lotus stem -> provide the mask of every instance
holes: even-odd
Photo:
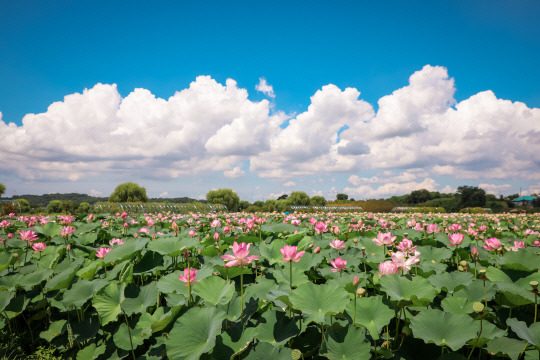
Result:
[[[240,319],[242,326],[242,330],[243,328],[243,304],[244,306],[243,297],[243,266],[241,263],[240,267],[241,271],[240,278],[241,276],[241,315]]]
[[[473,346],[473,347],[470,352],[467,358],[468,359],[470,359],[475,348],[481,335],[483,328],[483,319],[481,316],[480,321],[480,330]]]
[[[131,353],[132,351],[133,360],[137,360],[136,359],[134,352],[133,344],[132,339],[130,328],[128,321],[128,319],[126,314],[124,311],[125,321],[127,326],[129,338],[130,339]]]
[[[357,294],[355,292],[354,297],[354,305],[353,322],[353,326],[355,325],[356,313]]]
[[[292,261],[289,261],[290,266],[290,292],[289,296],[292,292],[292,282],[293,284],[292,277]],[[289,307],[289,318],[292,318],[292,308],[290,304]]]

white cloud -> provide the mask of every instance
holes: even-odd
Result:
[[[487,193],[496,195],[509,193],[509,191],[511,191],[513,187],[509,184],[505,184],[499,185],[494,184],[480,183],[478,186],[479,188],[484,189]]]
[[[224,171],[224,176],[228,178],[236,178],[240,177],[245,176],[245,172],[239,167],[234,167],[233,169]]]
[[[166,191],[162,192],[159,196],[161,198],[167,197],[168,196],[168,192]]]
[[[90,196],[94,196],[96,197],[102,194],[102,192],[94,189],[91,189],[90,192],[89,196],[90,194]]]
[[[492,91],[482,91],[460,102],[454,100],[455,84],[444,67],[427,65],[410,76],[408,84],[379,100],[377,113],[372,105],[361,99],[359,90],[352,88],[341,89],[331,84],[325,85],[313,95],[307,110],[294,116],[285,128],[279,127],[288,117],[282,111],[272,111],[269,100],[255,102],[248,99],[248,92],[230,78],[223,85],[208,76],[199,76],[190,85],[167,99],[156,98],[148,89],[136,89],[122,99],[115,85],[98,84],[80,93],[68,95],[61,101],[51,104],[45,113],[25,115],[21,126],[0,122],[0,168],[21,182],[64,181],[81,182],[107,178],[110,183],[120,178],[137,179],[146,178],[163,179],[218,172],[232,179],[248,174],[238,165],[250,162],[249,171],[263,178],[282,180],[285,187],[295,187],[306,176],[315,179],[334,173],[348,179],[355,196],[377,197],[414,190],[422,184],[436,189],[449,179],[477,179],[481,184],[509,183],[508,179],[521,179],[524,187],[540,182],[540,109],[497,98]],[[262,78],[256,90],[270,94],[271,86]]]
[[[407,194],[415,190],[425,189],[429,191],[437,191],[439,184],[434,179],[426,178],[421,183],[413,182],[407,182],[401,183],[389,182],[377,187],[373,187],[366,185],[361,185],[355,188],[347,187],[343,191],[351,197],[368,198],[366,199],[375,198],[385,198],[390,196]]]
[[[268,84],[265,78],[259,78],[259,83],[255,87],[256,90],[263,93],[267,96],[271,98],[275,98],[275,94],[272,85]]]

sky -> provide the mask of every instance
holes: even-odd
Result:
[[[145,187],[150,197],[203,197],[211,189],[231,188],[247,201],[273,199],[296,190],[333,200],[338,192],[359,200],[403,195],[419,189],[454,193],[460,185],[478,186],[495,195],[540,193],[540,21],[539,1],[293,1],[29,1],[0,1],[0,182],[7,186],[6,195],[78,192],[107,197],[121,182],[134,181]]]

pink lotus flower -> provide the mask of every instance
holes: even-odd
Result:
[[[86,218],[87,222],[91,222],[93,220],[94,216],[94,214],[90,214],[87,218],[87,220]]]
[[[223,229],[223,233],[226,234],[230,232],[231,230],[229,226],[225,226]]]
[[[471,255],[473,258],[477,258],[479,255],[478,250],[477,248],[473,246],[473,248],[471,250]]]
[[[314,225],[318,222],[317,221],[316,219],[312,217],[312,219],[311,217],[309,221],[310,225],[314,226],[312,225]]]
[[[391,232],[384,233],[380,232],[379,232],[377,236],[377,238],[373,238],[372,241],[379,246],[383,246],[384,245],[389,246],[393,244],[396,238],[396,236],[392,236]]]
[[[328,231],[327,226],[324,222],[317,222],[314,227],[315,231],[316,234],[320,234]]]
[[[59,234],[63,237],[66,237],[73,234],[74,233],[76,229],[71,226],[64,226],[66,227],[62,227],[61,232],[61,234]]]
[[[124,241],[121,239],[117,238],[113,238],[113,239],[109,241],[110,246],[114,246],[114,244],[116,244],[120,245],[124,244]]]
[[[341,232],[340,228],[336,225],[335,225],[331,227],[331,233],[335,235],[339,235]]]
[[[359,287],[358,286],[360,282],[358,275],[355,275],[354,280],[353,278],[353,282],[352,282],[355,287]]]
[[[128,216],[127,212],[123,212],[121,215],[121,218],[124,219]]]
[[[331,247],[337,250],[341,250],[345,248],[345,242],[337,239],[335,239],[331,241],[330,244]]]
[[[408,256],[408,255],[409,254],[398,251],[391,254],[392,262],[400,269],[407,270],[407,271],[411,270],[411,266],[420,262],[419,256],[421,252],[415,251],[414,250],[414,254],[412,256]]]
[[[195,237],[196,235],[196,231],[194,230],[189,230],[188,234],[189,234],[190,237]]]
[[[335,260],[331,261],[331,265],[333,266],[333,269],[329,269],[333,272],[341,272],[344,270],[347,263],[347,260],[342,259],[339,257]]]
[[[214,228],[221,227],[221,221],[218,219],[214,220],[211,223],[211,227]]]
[[[0,223],[0,228],[5,229],[7,227],[11,226],[11,222],[10,222],[6,220],[2,220]]]
[[[494,238],[487,239],[485,240],[485,244],[483,247],[484,249],[489,250],[498,250],[502,248],[502,246],[500,242],[497,238],[493,237]]]
[[[112,250],[113,249],[109,248],[102,247],[97,250],[96,251],[96,257],[100,258],[104,258],[106,254]]]
[[[514,246],[507,248],[509,250],[514,251],[514,252],[519,250],[525,248],[525,242],[523,241],[514,241]]]
[[[32,248],[35,254],[36,253],[43,251],[48,246],[43,242],[37,242],[32,244]]]
[[[456,233],[452,234],[449,234],[449,241],[452,243],[448,246],[457,246],[462,244],[464,239],[464,235],[461,233]]]
[[[386,261],[379,264],[379,269],[378,276],[380,277],[383,275],[387,275],[396,274],[399,272],[399,268],[397,264],[392,261]]]
[[[282,261],[286,262],[290,262],[291,261],[295,263],[297,263],[305,253],[305,251],[302,251],[298,252],[297,250],[297,246],[291,246],[285,245],[284,247],[280,249],[281,252],[283,257]]]
[[[143,233],[148,234],[150,233],[150,229],[144,227],[140,229],[139,232]]]
[[[413,243],[411,240],[404,238],[403,238],[401,242],[396,247],[398,250],[407,253],[413,252],[416,250],[417,246],[412,247]]]
[[[233,244],[233,251],[234,255],[222,255],[221,257],[227,261],[229,261],[225,265],[225,267],[229,267],[236,266],[246,265],[250,263],[255,259],[260,256],[249,256],[249,251],[251,244],[247,244],[243,242],[243,243],[239,244],[235,241]]]
[[[181,281],[186,283],[185,286],[186,286],[197,283],[201,280],[197,281],[195,280],[197,275],[197,269],[193,268],[190,269],[186,268],[184,270],[184,275],[180,274],[179,278]]]
[[[215,232],[213,237],[215,241],[219,240],[220,236],[219,233]]]
[[[320,246],[317,246],[314,250],[313,252],[315,253],[319,253],[320,251]]]
[[[533,246],[538,247],[540,247],[540,241],[539,240],[535,240]]]
[[[25,241],[26,242],[32,242],[38,239],[38,237],[36,233],[34,231],[30,230],[25,231],[21,230],[19,233],[21,240]]]
[[[440,231],[437,224],[428,224],[426,230],[426,231],[428,234],[435,233],[439,233]]]
[[[14,236],[14,234],[12,233],[8,233],[7,237],[8,239],[12,239]]]

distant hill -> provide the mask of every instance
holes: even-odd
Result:
[[[2,197],[0,200],[7,200],[26,199],[32,208],[40,207],[45,208],[51,200],[70,201],[77,205],[83,202],[91,204],[98,202],[104,202],[108,201],[108,197],[96,197],[85,194],[73,193],[62,194],[58,193],[53,194],[33,195],[16,195],[10,198]],[[187,197],[181,197],[179,198],[152,198],[148,201],[153,202],[185,203],[197,201],[202,203],[206,203],[206,200],[198,200]]]

